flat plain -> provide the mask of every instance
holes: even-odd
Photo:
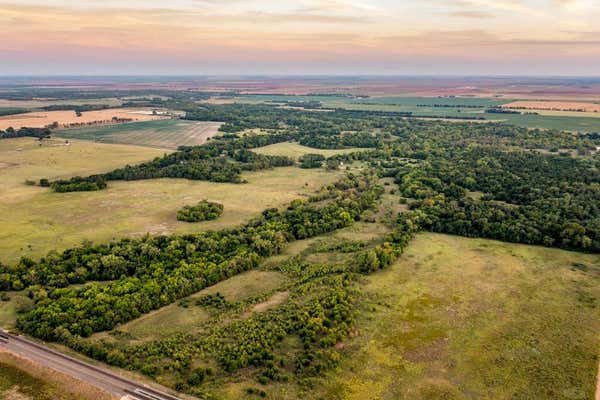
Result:
[[[326,377],[324,398],[335,399],[467,399],[471,398],[495,400],[548,398],[563,399],[592,399],[594,391],[600,321],[597,302],[600,297],[600,260],[596,256],[538,247],[428,233],[417,235],[400,260],[390,269],[365,278],[363,310],[356,327],[358,336],[345,347],[346,356],[339,372]]]
[[[145,147],[94,143],[86,141],[72,141],[68,147],[60,140],[46,141],[40,147],[35,139],[7,139],[0,142],[0,185],[3,195],[0,201],[0,262],[13,262],[21,256],[40,257],[52,249],[59,250],[80,244],[85,239],[103,243],[113,238],[150,233],[182,233],[236,226],[267,208],[281,206],[296,198],[313,192],[324,184],[334,182],[340,173],[289,167],[242,174],[247,184],[217,183],[179,179],[160,179],[126,182],[110,182],[107,190],[98,192],[54,193],[48,189],[24,184],[26,179],[55,178],[105,172],[129,163],[133,164],[162,155],[166,151]],[[184,205],[198,203],[202,198],[223,203],[226,209],[220,219],[196,224],[176,221],[176,211]]]
[[[82,112],[79,118],[73,110],[57,111],[37,111],[21,114],[8,115],[0,117],[0,130],[4,130],[10,127],[17,129],[22,127],[39,128],[45,127],[56,122],[63,127],[71,124],[104,123],[110,123],[113,117],[135,121],[146,121],[159,119],[163,117],[144,112],[149,110],[143,109],[125,109],[116,108],[110,109]]]
[[[201,145],[217,134],[221,123],[217,122],[202,122],[178,120],[165,119],[163,120],[131,123],[60,130],[56,131],[57,136],[68,138],[88,140],[105,143],[129,144],[174,150],[183,145]]]

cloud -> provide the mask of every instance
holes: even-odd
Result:
[[[488,12],[480,11],[469,10],[465,10],[463,11],[458,11],[450,12],[449,15],[455,17],[467,18],[478,19],[482,19],[493,18],[494,14]]]

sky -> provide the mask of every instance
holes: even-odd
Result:
[[[266,74],[413,75],[574,75],[600,76],[600,0],[233,0],[0,0],[0,75],[57,75],[68,74],[113,75],[157,74],[232,75]]]

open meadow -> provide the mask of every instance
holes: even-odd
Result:
[[[179,179],[164,179],[127,182],[110,182],[108,190],[96,192],[55,193],[46,188],[24,185],[27,178],[36,181],[42,178],[60,178],[104,172],[128,164],[133,164],[162,155],[164,151],[145,147],[105,144],[73,140],[68,147],[60,140],[44,141],[41,147],[32,138],[4,140],[0,142],[0,177],[3,196],[0,200],[0,224],[3,228],[0,234],[0,262],[13,262],[21,256],[38,257],[53,249],[59,250],[79,244],[84,240],[99,242],[130,235],[180,233],[237,226],[266,208],[280,206],[296,198],[313,192],[324,184],[333,182],[339,174],[318,170],[308,170],[291,167],[244,173],[243,178],[248,180],[247,184],[217,183]],[[177,221],[176,213],[183,205],[194,204],[203,199],[218,201],[226,207],[220,219],[196,224]]]
[[[316,149],[301,145],[295,142],[284,142],[258,148],[251,150],[259,154],[285,156],[296,159],[306,154],[320,154],[326,157],[329,157],[340,154],[344,154],[364,150],[359,148],[337,149]]]
[[[537,247],[427,233],[418,235],[398,262],[390,269],[368,277],[364,280],[362,312],[356,327],[358,337],[344,345],[345,359],[338,373],[330,374],[324,398],[333,399],[461,399],[592,399],[596,380],[599,321],[598,302],[600,298],[600,259],[596,256]]]
[[[175,150],[178,146],[187,145],[185,146],[201,145],[218,133],[218,129],[223,124],[216,122],[201,122],[172,119],[131,123],[59,130],[54,133],[60,137],[87,140],[106,143],[128,144]]]

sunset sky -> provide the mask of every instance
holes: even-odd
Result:
[[[276,0],[118,0],[22,0],[9,2],[0,0],[0,74],[459,74],[491,74],[600,75],[600,0]]]

